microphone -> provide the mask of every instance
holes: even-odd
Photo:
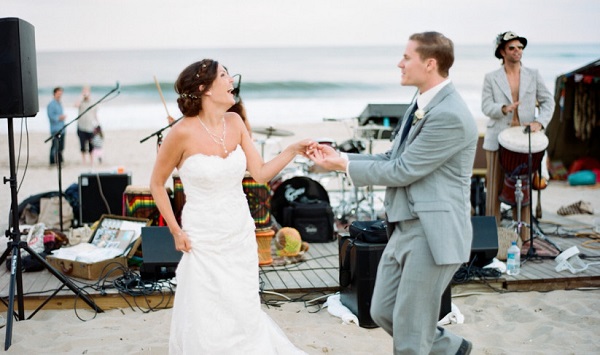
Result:
[[[531,132],[531,130],[530,125],[528,125],[523,129],[523,133],[526,134]]]
[[[239,98],[241,83],[241,74],[234,74],[232,78],[238,77],[237,84],[232,91],[232,93],[236,99],[236,102]]]

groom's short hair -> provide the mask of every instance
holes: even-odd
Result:
[[[454,60],[454,50],[453,41],[438,32],[424,32],[411,35],[409,39],[420,43],[416,50],[420,55],[422,60],[432,58],[436,60],[439,74],[443,77],[448,77],[450,68],[453,64]]]

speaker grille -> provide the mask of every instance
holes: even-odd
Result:
[[[34,27],[27,22],[17,18],[1,18],[0,23],[0,117],[28,117],[35,116],[39,111],[36,56]]]

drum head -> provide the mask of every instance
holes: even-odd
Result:
[[[294,177],[281,183],[274,192],[271,202],[271,213],[278,221],[282,221],[284,208],[290,205],[290,202],[295,201],[301,202],[303,199],[316,200],[320,200],[330,202],[328,194],[321,184],[314,180],[307,177],[298,176],[300,177]]]
[[[504,130],[499,134],[498,139],[499,144],[509,151],[520,153],[529,153],[529,133],[524,133],[525,127],[521,126],[511,127]],[[548,137],[542,132],[531,132],[531,153],[537,153],[546,149],[549,143]]]

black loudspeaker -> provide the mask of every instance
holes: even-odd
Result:
[[[131,185],[131,175],[127,174],[98,173],[94,174],[80,174],[78,183],[79,187],[79,226],[85,223],[91,224],[97,221],[104,214],[123,215],[123,195],[128,185]]]
[[[143,262],[140,270],[142,280],[159,280],[173,278],[177,267],[183,253],[175,249],[174,240],[167,226],[155,226],[153,227],[142,227],[141,237],[142,239],[142,248]]]
[[[34,27],[26,21],[16,18],[1,18],[0,23],[0,117],[33,117],[39,112],[36,56]]]
[[[471,219],[473,230],[473,236],[470,261],[473,265],[482,267],[492,262],[498,253],[498,232],[496,220],[495,216],[473,216]]]
[[[340,281],[341,290],[340,293],[340,301],[345,306],[358,318],[360,327],[367,328],[374,328],[379,326],[372,320],[370,314],[371,300],[375,283],[378,264],[386,244],[376,243],[368,243],[362,242],[348,236],[342,236],[339,241]],[[451,312],[451,285],[448,285],[441,298],[441,306],[439,315],[439,319],[441,319]]]
[[[386,244],[371,244],[359,241],[350,237],[342,237],[340,240],[339,250],[340,268],[340,285],[341,287],[340,298],[341,303],[349,309],[358,318],[360,326],[366,328],[373,328],[377,327],[370,315],[371,299],[375,282],[378,264]]]

